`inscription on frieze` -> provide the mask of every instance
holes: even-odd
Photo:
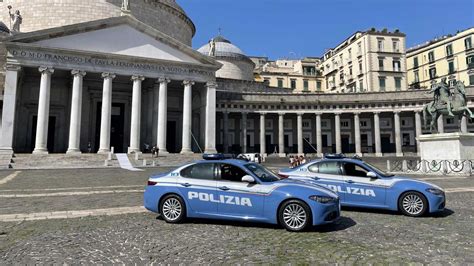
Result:
[[[21,50],[22,49],[9,49],[8,51],[10,56],[16,59],[21,59],[33,61],[50,62],[60,64],[71,64],[88,66],[93,67],[111,67],[129,69],[135,71],[159,72],[176,74],[181,75],[191,75],[214,76],[213,72],[191,67],[184,67],[154,63],[132,62],[124,60],[104,58],[95,57],[91,56],[75,55],[60,54],[45,52]]]

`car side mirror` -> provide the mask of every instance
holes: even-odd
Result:
[[[375,173],[371,171],[367,173],[367,177],[371,178],[372,179],[377,179],[377,177],[376,173]]]
[[[249,175],[246,175],[242,177],[242,182],[251,183],[255,183],[255,179],[253,177]]]

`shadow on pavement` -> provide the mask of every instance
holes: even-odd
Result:
[[[368,213],[381,214],[394,215],[398,215],[403,216],[403,214],[399,212],[395,211],[379,209],[373,209],[358,207],[342,207],[342,211],[361,212]],[[449,216],[455,213],[452,209],[448,209],[443,210],[443,211],[435,213],[431,213],[418,218],[444,218]]]
[[[274,229],[283,230],[282,226],[274,224],[260,223],[256,222],[240,221],[220,220],[214,219],[188,218],[182,224],[206,224],[219,225],[241,227],[252,227],[259,228]],[[310,227],[309,231],[322,232],[332,232],[344,230],[357,224],[353,219],[346,217],[340,217],[336,222],[329,224]],[[156,220],[164,220],[159,216],[157,216]]]

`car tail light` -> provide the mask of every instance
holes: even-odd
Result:
[[[158,183],[157,182],[151,181],[149,180],[147,184],[149,186],[154,186]]]
[[[280,178],[284,179],[289,177],[289,175],[285,175],[280,173],[278,174],[280,177]]]

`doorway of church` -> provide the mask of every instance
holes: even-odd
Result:
[[[125,103],[113,103],[112,106],[111,118],[110,141],[110,147],[114,147],[114,153],[123,153],[127,152],[124,143],[124,132],[125,110]],[[102,104],[100,101],[97,105],[97,115],[96,113],[97,118],[96,123],[95,150],[97,153],[100,143],[100,138],[101,116],[101,112]]]
[[[175,121],[168,121],[167,124],[167,133],[166,138],[167,144],[166,142],[168,152],[171,153],[178,153],[177,140],[177,122]]]

